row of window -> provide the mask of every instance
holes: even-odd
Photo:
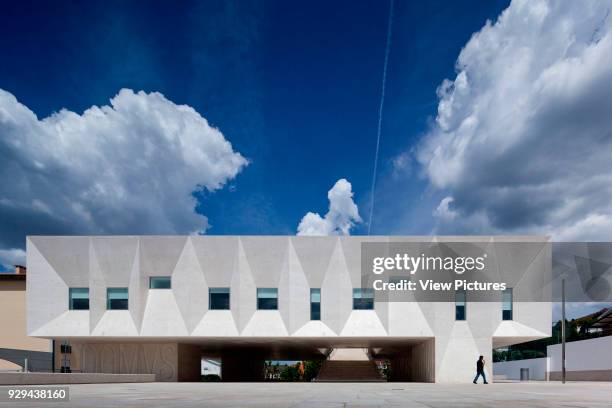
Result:
[[[209,310],[230,310],[230,288],[224,288],[209,288]],[[107,310],[128,310],[128,288],[107,288]],[[278,310],[278,288],[257,288],[257,310]],[[374,294],[373,289],[355,288],[353,292],[353,310],[374,310]],[[69,288],[69,309],[74,310],[89,310],[89,288]],[[321,320],[321,290],[313,287],[310,291],[310,310],[311,320]],[[466,320],[467,304],[466,291],[456,291],[455,296],[455,314],[456,320]],[[513,308],[512,289],[508,288],[502,293],[502,320],[513,320]],[[170,277],[150,277],[150,289],[171,289]]]
[[[209,310],[230,310],[230,288],[224,288],[209,288]],[[128,288],[107,288],[107,310],[128,310]],[[257,310],[278,310],[278,288],[257,288]],[[69,310],[89,310],[89,288],[69,288]],[[353,289],[353,309],[360,310],[372,310],[374,307],[374,294],[372,289],[359,289]],[[310,289],[311,320],[321,320],[321,292],[319,288]],[[170,277],[151,277],[149,285],[150,289],[171,289],[171,281]]]
[[[511,288],[507,288],[502,294],[502,320],[513,320],[513,296]],[[456,320],[460,321],[462,320],[466,320],[467,305],[466,294],[465,290],[455,292],[455,310]]]

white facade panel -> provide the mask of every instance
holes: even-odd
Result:
[[[361,242],[456,240],[494,241],[492,237],[397,237],[189,236],[108,236],[56,237],[32,236],[27,238],[27,267],[28,331],[30,335],[49,338],[112,341],[117,339],[179,341],[194,344],[216,341],[215,347],[222,347],[223,343],[242,344],[259,340],[263,345],[274,340],[274,347],[308,345],[314,348],[351,347],[389,348],[415,345],[428,340],[422,348],[434,360],[436,381],[450,382],[472,380],[476,358],[482,353],[490,363],[492,346],[544,337],[550,334],[551,313],[549,304],[516,304],[513,321],[502,321],[500,305],[488,303],[467,303],[467,321],[455,321],[455,303],[376,303],[374,310],[353,310],[352,289],[361,285]],[[90,311],[68,311],[68,290],[72,287],[89,287]],[[130,310],[106,310],[106,288],[128,288]],[[209,310],[209,288],[230,288],[230,310]],[[278,288],[278,310],[257,310],[257,288]],[[310,288],[321,289],[321,321],[310,321]],[[149,289],[149,279],[156,276],[171,276],[171,289]],[[423,371],[431,363],[424,360],[419,363]]]

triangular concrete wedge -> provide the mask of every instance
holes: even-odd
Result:
[[[537,330],[516,321],[502,321],[496,329],[492,337],[540,337],[544,338],[549,336],[545,333]]]
[[[375,312],[367,310],[353,310],[350,314],[339,336],[387,336],[387,332],[379,318]]]
[[[284,336],[288,336],[288,332],[280,315],[277,311],[256,311],[241,333],[242,336],[256,336],[263,337]]]
[[[158,289],[151,289],[147,299],[142,326],[141,335],[146,336],[158,336],[161,334],[174,337],[179,336],[189,336],[187,328],[180,312],[172,290]]]
[[[53,337],[74,336],[89,336],[89,311],[77,310],[79,311],[67,311],[35,331],[29,334],[31,336],[47,336],[48,333],[53,333]]]
[[[128,336],[138,336],[138,331],[136,327],[129,311],[125,310],[114,310],[110,311],[106,311],[92,332],[91,336],[111,336],[115,337]]]
[[[146,276],[166,276],[174,269],[182,252],[188,237],[184,236],[142,236],[139,243],[140,247],[140,270]]]
[[[232,314],[229,310],[214,310],[206,313],[191,334],[191,336],[206,337],[229,336],[238,336],[239,334],[237,327]]]
[[[289,238],[282,236],[256,237],[251,236],[241,236],[240,241],[244,255],[249,266],[249,269],[253,280],[258,287],[275,287],[280,280],[281,274],[287,269],[288,263],[288,254]]]
[[[338,336],[335,332],[321,321],[309,321],[292,334],[292,336],[301,337],[327,337]]]
[[[434,333],[418,302],[393,302],[388,304],[389,309],[388,313],[389,317],[390,327],[389,336],[418,336],[433,337]]]
[[[304,274],[308,281],[309,286],[315,288],[320,288],[322,284],[324,276],[329,264],[333,252],[337,244],[337,237],[310,237],[302,236],[300,237],[295,237],[291,239],[291,245]]]

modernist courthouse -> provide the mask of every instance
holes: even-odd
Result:
[[[472,380],[478,355],[484,355],[489,363],[487,373],[491,379],[492,348],[549,336],[551,328],[551,309],[550,304],[512,301],[479,303],[459,298],[454,302],[377,302],[368,290],[361,289],[361,242],[446,239],[452,238],[369,237],[212,236],[31,236],[27,238],[27,322],[29,335],[56,340],[56,367],[75,372],[155,373],[159,381],[198,381],[200,376],[200,361],[203,356],[222,359],[222,380],[261,380],[263,362],[267,359],[295,360],[321,357],[338,348],[368,348],[370,356],[390,360],[393,380],[436,382],[467,382]],[[479,241],[505,239],[498,237],[477,237]]]

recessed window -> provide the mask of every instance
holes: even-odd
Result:
[[[171,277],[169,276],[160,276],[156,277],[150,277],[150,289],[171,289]]]
[[[107,310],[128,310],[128,288],[107,288]]]
[[[460,321],[466,320],[466,290],[459,290],[455,292],[455,320]]]
[[[369,288],[354,288],[353,291],[353,310],[374,310],[374,294],[373,289]]]
[[[507,288],[502,294],[502,320],[513,320],[513,293],[511,288]]]
[[[230,310],[230,288],[209,288],[209,310]]]
[[[89,310],[89,288],[69,288],[69,310]]]
[[[257,310],[278,310],[278,288],[257,288]]]
[[[310,290],[310,304],[311,308],[310,309],[311,315],[310,320],[321,320],[321,290],[312,288]]]

